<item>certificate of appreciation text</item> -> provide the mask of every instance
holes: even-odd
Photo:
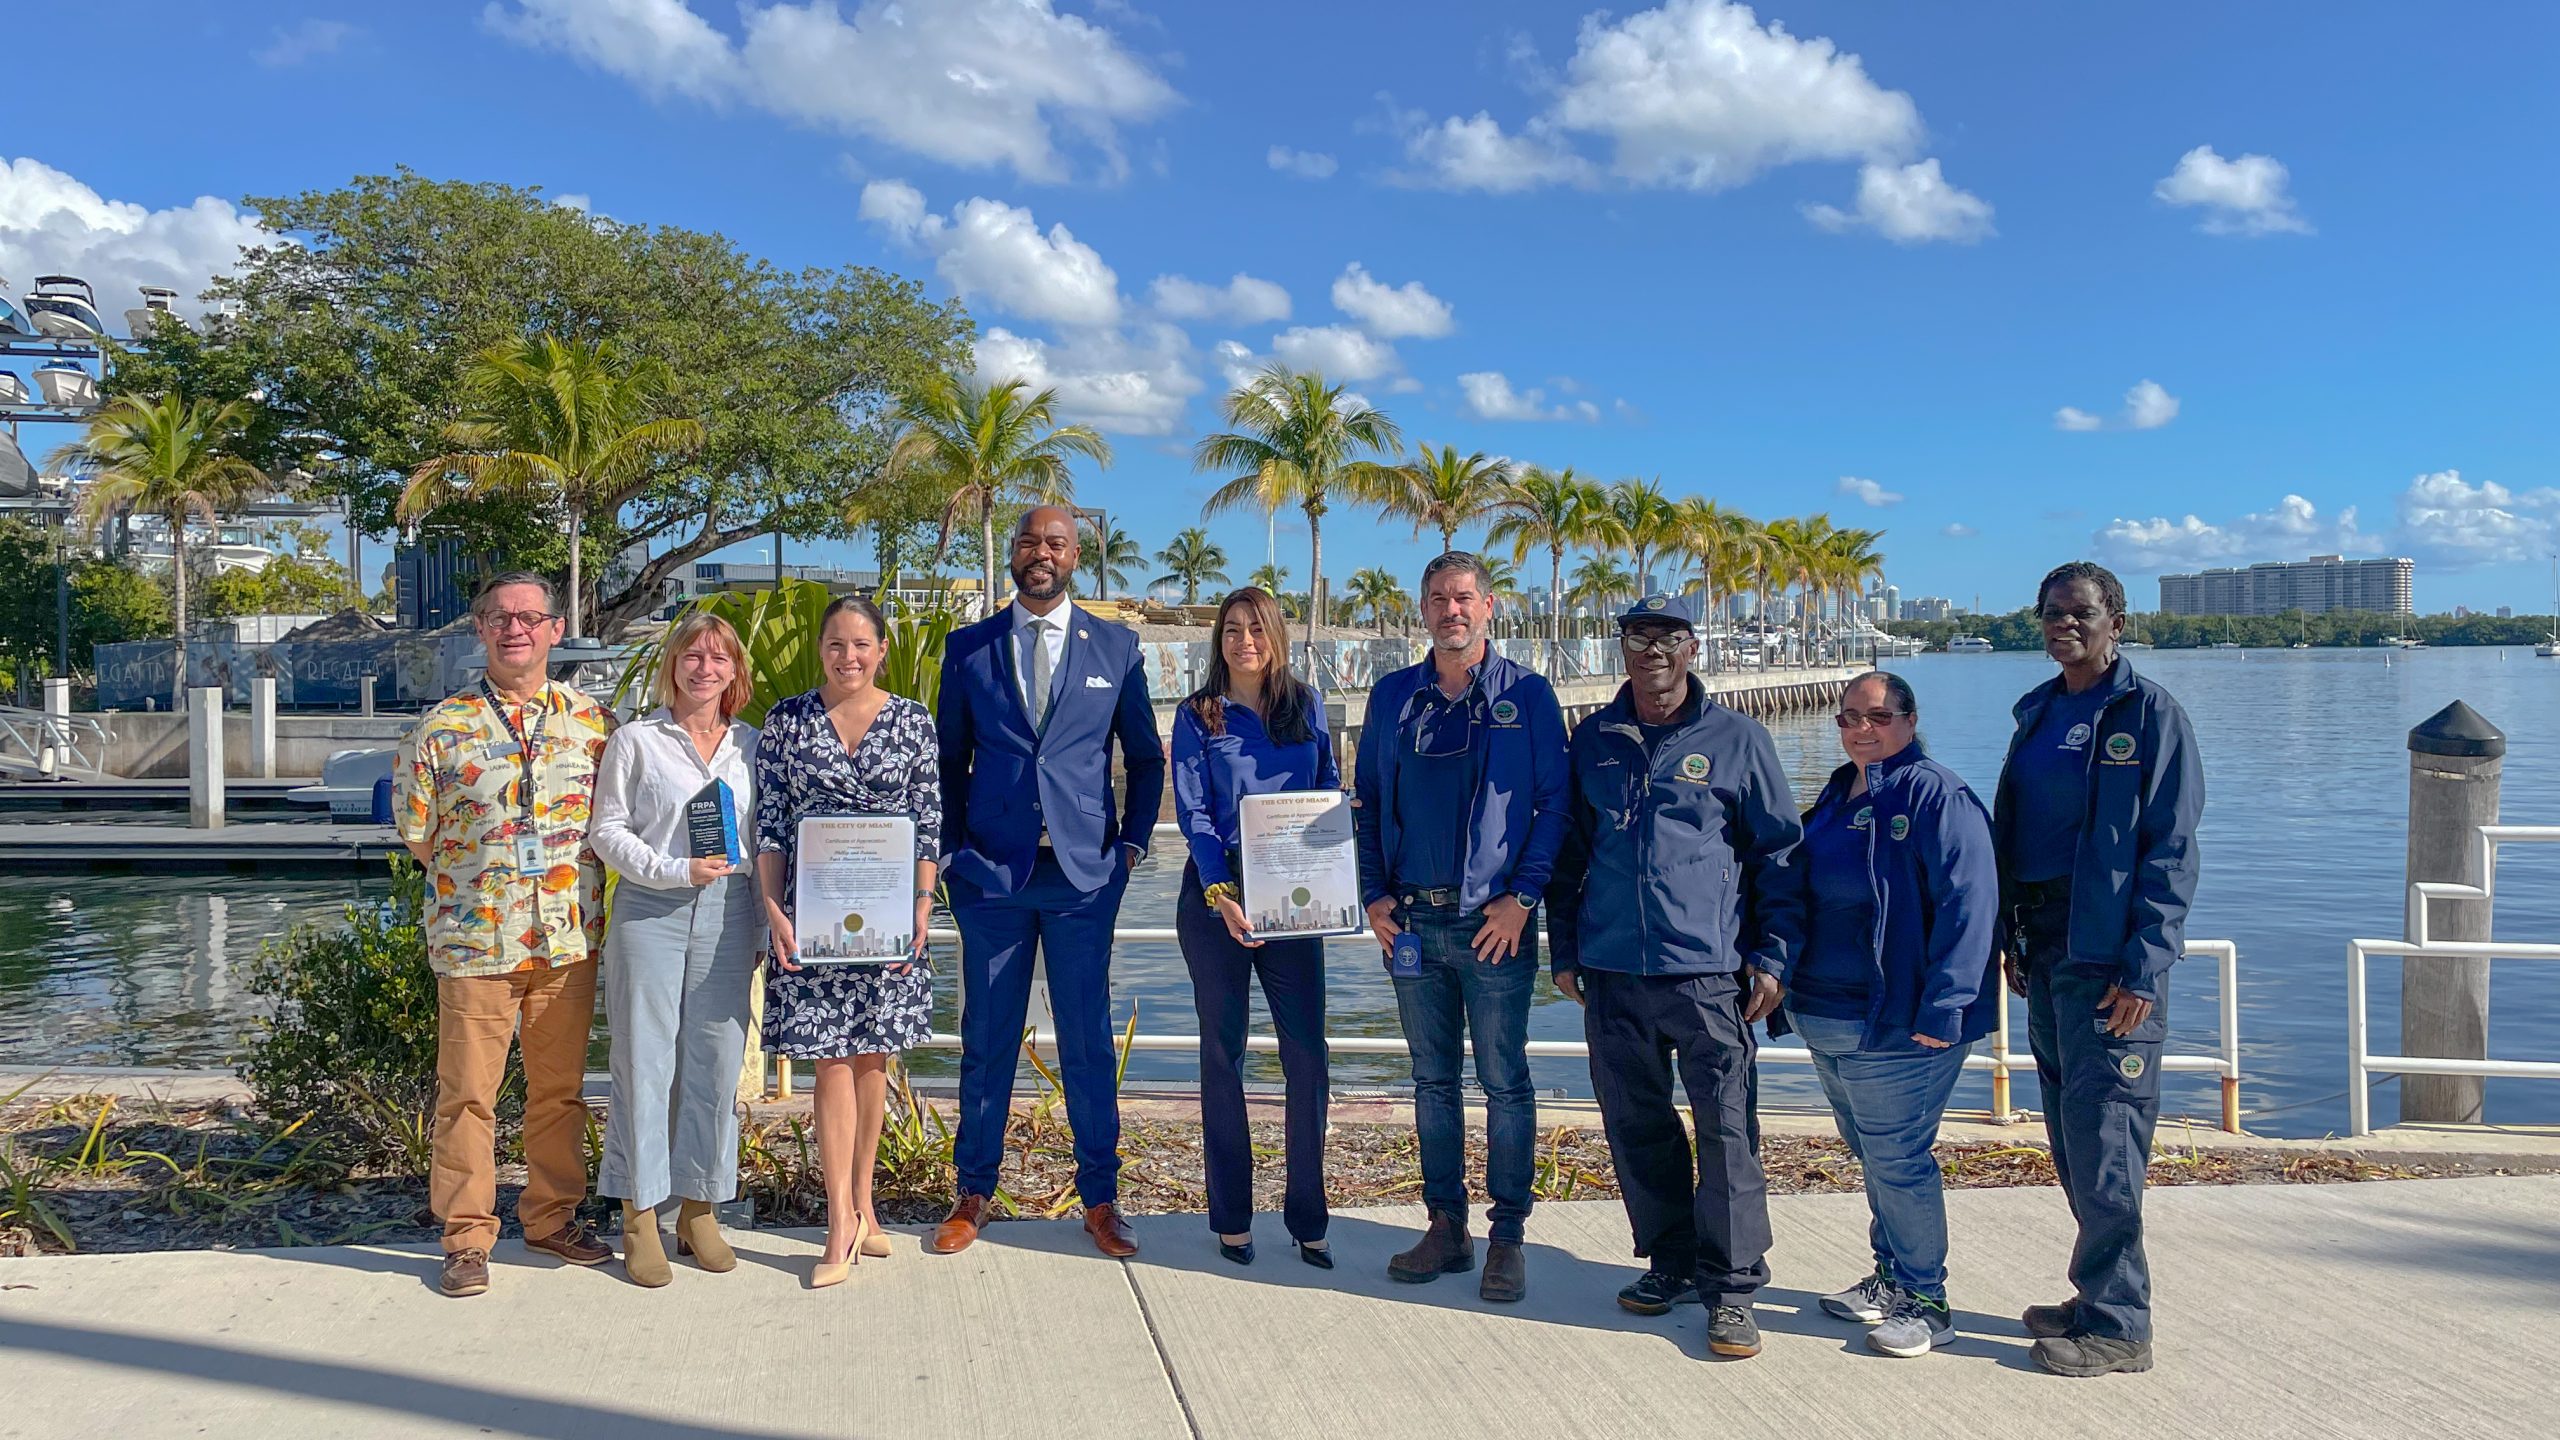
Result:
[[[801,819],[797,831],[793,922],[801,964],[888,964],[911,960],[915,946],[915,822],[905,817],[813,816]]]
[[[1304,938],[1364,933],[1367,928],[1360,897],[1353,815],[1349,795],[1331,789],[1245,796],[1239,803],[1242,904],[1250,933],[1257,939]]]

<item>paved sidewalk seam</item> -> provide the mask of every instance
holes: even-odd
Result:
[[[1165,1379],[1172,1392],[1192,1440],[1204,1440],[1203,1432],[1158,1329],[1156,1321],[1134,1269],[1127,1261],[1120,1261],[1119,1267],[1157,1357]]]

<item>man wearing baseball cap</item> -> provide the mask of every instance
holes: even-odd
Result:
[[[1802,834],[1791,790],[1770,736],[1757,722],[1712,700],[1689,670],[1697,651],[1694,610],[1686,596],[1650,594],[1620,616],[1620,647],[1629,680],[1613,701],[1572,732],[1567,835],[1546,897],[1556,986],[1583,1005],[1594,1087],[1645,1274],[1619,1292],[1622,1308],[1656,1316],[1689,1299],[1708,1306],[1707,1351],[1735,1358],[1757,1355],[1761,1340],[1750,1307],[1769,1274],[1764,1258],[1772,1238],[1756,1126],[1753,1025],[1775,1013],[1807,927],[1804,877],[1793,856]],[[1698,1128],[1695,1152],[1672,1097],[1674,1059]]]

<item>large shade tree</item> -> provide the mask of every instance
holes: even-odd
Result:
[[[1091,426],[1057,424],[1055,389],[1032,390],[1018,377],[986,382],[955,373],[929,378],[896,409],[899,430],[890,450],[889,477],[895,484],[921,484],[944,496],[937,564],[959,526],[975,528],[980,540],[985,602],[991,614],[997,595],[996,517],[1000,510],[1030,504],[1062,504],[1073,498],[1072,458],[1081,457],[1108,466],[1111,446]]]
[[[1312,371],[1299,372],[1275,362],[1221,399],[1220,410],[1227,429],[1200,439],[1193,452],[1196,470],[1231,476],[1204,503],[1203,516],[1243,510],[1267,513],[1278,504],[1294,501],[1308,520],[1310,552],[1309,656],[1327,613],[1322,563],[1322,519],[1334,495],[1371,500],[1385,487],[1388,467],[1366,455],[1395,453],[1402,434],[1392,419]]]
[[[101,531],[123,515],[155,516],[165,528],[170,543],[174,602],[173,708],[185,702],[190,586],[187,528],[192,524],[217,525],[220,515],[273,488],[271,477],[234,451],[253,419],[252,407],[243,400],[222,404],[170,395],[149,398],[129,395],[116,398],[92,417],[68,458],[72,467],[88,475],[75,511],[75,522]]]

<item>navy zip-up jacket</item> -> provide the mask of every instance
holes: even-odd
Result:
[[[1568,787],[1563,711],[1544,677],[1489,650],[1476,673],[1475,720],[1483,730],[1464,841],[1460,909],[1472,913],[1500,894],[1516,894],[1534,907],[1547,890],[1564,829]],[[1364,906],[1394,893],[1387,859],[1397,851],[1398,830],[1393,795],[1413,699],[1432,679],[1432,660],[1382,676],[1371,690],[1359,739],[1354,787],[1356,837]]]
[[[1922,753],[1916,744],[1868,767],[1866,795],[1850,795],[1859,768],[1852,762],[1837,769],[1807,815],[1829,806],[1870,806],[1867,865],[1877,919],[1872,952],[1874,968],[1863,1050],[1914,1051],[1916,1033],[1954,1045],[1977,1041],[1996,1027],[1997,981],[1990,974],[1999,931],[1999,876],[1989,814],[1959,776]]]
[[[1757,722],[1708,699],[1693,676],[1685,706],[1648,761],[1629,688],[1575,728],[1570,748],[1573,779],[1571,819],[1549,894],[1548,930],[1555,972],[1589,969],[1653,976],[1727,974],[1749,965],[1786,983],[1806,936],[1808,892],[1796,850],[1803,835],[1792,793],[1769,733]]]
[[[2068,940],[2069,964],[2114,971],[2116,982],[2134,994],[2157,1000],[2166,971],[2183,955],[2183,932],[2200,867],[2196,832],[2205,800],[2202,767],[2190,721],[2172,695],[2136,673],[2120,653],[2101,685],[2106,694],[2087,753],[2088,791],[2072,872]],[[2018,749],[2064,684],[2059,675],[2027,693],[2014,708],[2016,727],[1995,796],[1993,828],[2001,864],[2004,912],[2018,903],[2008,859],[2017,818],[2011,771]]]

